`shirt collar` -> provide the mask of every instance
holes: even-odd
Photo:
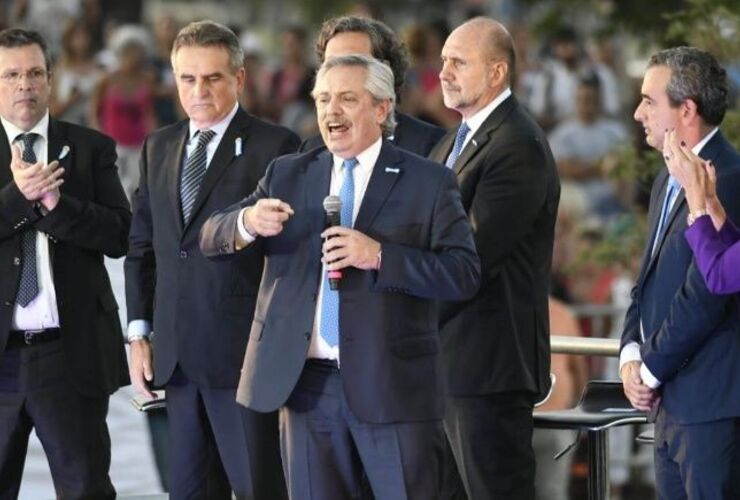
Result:
[[[372,169],[379,157],[382,145],[382,137],[381,137],[365,150],[360,153],[355,157],[358,162],[358,167],[362,169]],[[334,173],[340,172],[345,159],[340,157],[337,155],[333,155],[333,163]]]
[[[718,131],[718,127],[713,128],[705,137],[694,146],[691,150],[695,155],[699,155],[700,152],[704,147]]]
[[[228,126],[235,115],[238,109],[238,103],[235,103],[234,107],[226,117],[217,123],[207,128],[215,133],[217,138],[218,137],[222,136],[225,132]],[[189,132],[188,141],[192,140],[196,133],[200,131],[194,124],[191,119],[189,123]]]
[[[6,132],[9,144],[13,144],[18,135],[28,133],[36,133],[46,141],[48,141],[48,133],[49,119],[50,121],[48,110],[41,119],[36,124],[32,129],[25,131],[19,128],[15,125],[4,118],[0,117],[0,121]]]
[[[470,130],[469,135],[472,137],[492,112],[505,100],[512,95],[511,89],[507,87],[493,100],[481,109],[472,115],[469,119],[465,120]]]

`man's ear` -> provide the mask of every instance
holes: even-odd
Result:
[[[680,117],[682,121],[686,124],[692,123],[699,118],[698,107],[696,103],[693,99],[686,99],[680,106]]]

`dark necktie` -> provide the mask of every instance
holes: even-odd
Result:
[[[470,130],[466,122],[462,122],[457,132],[453,148],[445,164],[449,168],[453,168],[455,163],[462,151],[465,140]]]
[[[31,227],[21,234],[21,247],[22,251],[21,262],[21,277],[16,299],[16,303],[23,307],[25,307],[36,298],[39,292],[38,276],[36,258],[36,244],[37,234],[35,228]],[[33,147],[38,135],[34,133],[20,134],[16,139],[23,142],[22,160],[27,163],[31,164],[35,164],[37,160]]]
[[[211,130],[204,130],[195,134],[198,140],[196,147],[187,159],[182,175],[180,189],[182,214],[184,225],[189,222],[194,203],[197,197],[202,181],[205,176],[207,163],[207,146],[216,134]]]
[[[339,290],[331,290],[328,280],[328,273],[324,272],[323,294],[321,308],[321,316],[320,333],[329,346],[333,347],[337,345],[339,341]],[[341,226],[349,227],[353,226],[352,220],[354,203],[354,196],[355,188],[353,174],[353,169],[359,163],[355,158],[345,159],[343,164],[344,174],[344,178],[339,195],[342,202],[340,217]]]

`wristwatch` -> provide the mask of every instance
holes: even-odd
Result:
[[[708,215],[708,211],[705,209],[701,209],[693,212],[689,212],[687,216],[687,226],[690,227],[699,217],[703,216]]]

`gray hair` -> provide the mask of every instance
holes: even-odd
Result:
[[[710,53],[694,47],[683,46],[663,50],[653,55],[648,62],[648,68],[656,66],[666,66],[672,71],[666,90],[671,105],[676,107],[689,98],[696,103],[698,113],[708,125],[716,126],[722,122],[728,106],[728,84],[726,71]]]
[[[236,72],[243,67],[244,59],[244,54],[237,37],[229,28],[219,23],[208,20],[193,22],[182,28],[174,40],[171,55],[173,63],[178,50],[183,47],[222,47],[227,51],[229,58],[229,65],[232,71]]]
[[[394,87],[394,77],[391,68],[386,64],[370,56],[359,54],[354,54],[330,58],[323,63],[317,72],[316,79],[317,83],[331,69],[337,67],[361,67],[367,70],[367,75],[365,80],[364,87],[371,95],[375,104],[385,101],[390,101],[390,110],[385,120],[381,125],[383,136],[387,137],[392,135],[396,126],[395,113],[394,113],[396,98]]]

